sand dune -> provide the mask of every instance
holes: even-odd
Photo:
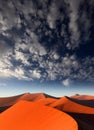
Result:
[[[52,103],[58,99],[54,97],[43,93],[31,93],[33,94],[29,93],[25,93],[20,95],[10,97],[0,98],[0,113],[4,111],[19,101],[23,100],[30,101],[38,102],[45,105],[48,105]]]
[[[89,107],[82,105],[79,104],[70,100],[68,97],[64,97],[60,99],[50,105],[50,106],[58,109],[65,112],[71,112],[74,113],[72,112],[77,113],[90,114],[94,114],[94,108]]]
[[[18,99],[22,96],[24,95],[22,94],[23,95],[11,96],[13,97],[8,97],[0,98],[0,107],[10,106],[16,103],[17,99]]]
[[[4,112],[0,115],[0,130],[78,130],[78,126],[75,120],[71,117],[65,113],[57,110],[53,108],[42,105],[37,103],[25,101],[20,101]]]
[[[94,99],[92,99],[90,100],[91,99],[87,100],[86,99],[84,100],[80,99],[82,100],[74,98],[70,98],[70,100],[77,103],[85,106],[92,107],[94,108]]]
[[[78,96],[81,98],[77,99],[72,97],[76,97],[74,96],[70,97],[66,97],[66,96],[59,99],[52,97],[52,96],[41,93],[37,93],[29,94],[31,93],[26,93],[21,95],[11,97],[1,98],[0,99],[0,112],[4,111],[5,110],[16,103],[21,100],[32,101],[40,103],[44,105],[49,105],[47,106],[53,107],[66,112],[82,113],[87,114],[94,114],[94,108],[90,108],[93,107],[94,107],[94,100],[90,100],[91,98],[92,97],[87,96],[87,98],[86,98],[86,94],[84,98],[83,94],[82,96]],[[89,99],[89,100],[82,100],[82,98],[85,99]]]
[[[31,93],[33,94],[28,93],[24,93],[26,94],[23,94],[15,96],[10,97],[0,98],[0,107],[11,106],[17,102],[21,100],[32,101],[39,100],[40,99],[44,99],[45,97],[46,96],[42,93],[33,93],[35,94]]]
[[[94,100],[94,96],[88,95],[81,95],[77,94],[70,97],[71,98],[81,100]]]
[[[0,112],[2,112],[0,115],[0,130],[94,130],[94,101],[93,96],[81,95],[74,95],[70,97],[66,97],[56,98],[52,96],[42,93],[37,93],[29,94],[31,93],[27,93],[20,95],[11,97],[1,98],[0,99]],[[78,127],[77,125],[78,122]],[[24,123],[24,127],[23,125]]]
[[[48,106],[58,100],[59,99],[50,98],[46,98],[44,99],[43,99],[38,100],[34,101],[40,103],[44,105],[48,105]]]

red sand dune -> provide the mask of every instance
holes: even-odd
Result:
[[[63,97],[58,99],[49,95],[42,93],[35,93],[33,94],[27,93],[21,95],[5,98],[0,98],[0,112],[2,112],[0,115],[0,130],[57,130],[61,129],[63,127],[63,129],[62,130],[66,129],[71,130],[70,125],[67,127],[66,126],[66,122],[70,121],[71,116],[78,124],[78,130],[94,130],[94,100],[93,98],[94,96],[80,95],[76,95],[69,97]],[[59,113],[63,113],[60,116],[61,120],[62,118],[63,123],[62,124],[60,119],[59,121]],[[65,116],[64,112],[66,112],[68,117],[68,118]],[[7,105],[11,105],[13,107],[8,108],[9,106]],[[42,110],[43,112],[45,117],[43,117]],[[39,124],[40,120],[40,118],[42,123]],[[25,101],[19,101],[21,100],[27,100]],[[22,124],[24,124],[24,129]],[[65,123],[65,127],[61,125],[64,125]],[[74,127],[71,129],[74,130]],[[77,125],[76,123],[76,127],[77,129]],[[51,111],[51,112],[48,111],[52,110]],[[56,114],[56,115],[54,114],[55,112]],[[52,116],[55,115],[55,117]],[[15,122],[16,120],[17,124]],[[32,123],[29,122],[33,121],[32,122]],[[36,126],[33,125],[35,125],[36,123]],[[45,110],[44,108],[45,106]],[[56,119],[57,117],[57,121]],[[39,119],[39,123],[38,121]]]
[[[79,95],[77,94],[70,97],[71,98],[81,100],[94,100],[94,96],[86,95]]]
[[[48,106],[58,100],[59,99],[50,98],[46,98],[44,99],[43,99],[38,100],[34,101],[40,103],[44,105],[48,105]]]
[[[35,94],[31,93],[33,94],[27,93],[24,94],[10,97],[0,98],[0,107],[9,106],[10,106],[21,100],[33,101],[41,99],[45,99],[45,95],[42,93],[33,93]]]
[[[77,98],[73,97],[75,96],[69,97],[70,100],[77,103],[85,106],[92,107],[94,108],[94,101],[93,96],[89,96],[91,97],[84,95],[86,96],[83,95],[81,96],[80,96]]]
[[[65,112],[79,113],[88,114],[94,114],[94,108],[89,107],[82,105],[79,104],[72,101],[67,97],[64,97],[60,99],[53,103],[48,106],[53,107]]]
[[[30,102],[26,101],[20,101],[8,109],[4,112],[0,114],[0,130],[78,130],[78,126],[75,120],[71,117],[65,113],[57,110],[53,108],[42,105],[39,103]]]

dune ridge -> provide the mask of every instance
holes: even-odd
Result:
[[[33,101],[41,99],[44,99],[45,97],[46,96],[42,93],[31,93],[33,94],[29,93],[25,93],[20,95],[8,97],[0,98],[0,107],[7,106],[11,106],[21,100]]]

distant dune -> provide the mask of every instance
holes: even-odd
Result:
[[[20,95],[11,97],[0,98],[0,113],[1,111],[0,118],[0,130],[94,130],[94,96],[82,95],[74,95],[70,97],[65,96],[60,98],[58,98],[42,93],[32,93],[34,94],[29,93],[25,93]],[[5,124],[4,126],[4,122],[6,122]],[[23,125],[24,123],[24,127]]]
[[[70,97],[69,99],[72,101],[85,106],[92,107],[94,108],[94,99],[90,98],[88,99],[90,100],[87,100],[83,98],[77,98],[79,99]]]
[[[10,97],[0,98],[0,106],[2,107],[6,106],[10,106],[21,100],[32,101],[39,100],[40,99],[44,99],[45,97],[46,96],[42,93],[35,93],[31,94],[29,93],[25,93],[20,95]]]
[[[70,98],[66,97],[64,97],[60,99],[50,105],[50,106],[58,109],[62,111],[76,113],[90,114],[94,114],[94,108],[92,108],[87,106],[81,105],[77,103],[70,100]]]
[[[71,98],[81,100],[94,100],[94,96],[88,95],[81,95],[77,94],[70,97]]]
[[[19,101],[23,100],[30,101],[35,101],[41,99],[45,99],[45,96],[47,96],[42,93],[31,93],[33,94],[27,93],[25,93],[20,95],[9,97],[0,98],[0,112],[3,112],[4,111]]]

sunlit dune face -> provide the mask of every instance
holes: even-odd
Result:
[[[41,99],[34,102],[37,102],[48,106],[58,100],[59,99],[49,98],[44,98],[46,99]]]
[[[25,93],[27,94],[23,94],[23,96],[22,96],[17,100],[20,101],[21,100],[34,101],[42,99],[45,99],[45,95],[42,93],[33,93],[35,94]]]
[[[0,115],[0,130],[68,130],[78,130],[78,126],[75,120],[68,115],[63,112],[57,110],[53,108],[42,105],[38,103],[29,102],[25,101],[21,101],[19,102],[4,112]]]

